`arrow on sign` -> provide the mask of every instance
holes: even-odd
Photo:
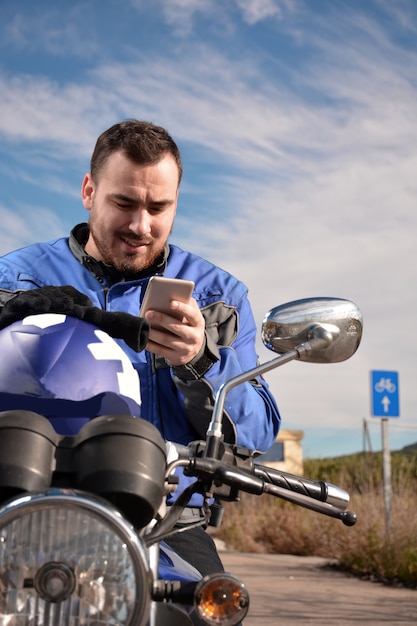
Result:
[[[388,396],[384,396],[381,402],[384,408],[384,412],[387,413],[389,412],[389,406],[391,402]]]

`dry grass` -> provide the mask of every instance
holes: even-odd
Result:
[[[417,499],[416,456],[393,463],[393,470],[390,533],[386,525],[382,475],[379,458],[373,457],[371,471],[369,465],[370,458],[337,461],[320,462],[310,468],[309,477],[322,478],[347,488],[351,494],[351,507],[358,515],[358,523],[353,527],[346,527],[339,521],[269,496],[255,497],[243,493],[240,503],[225,503],[225,514],[222,526],[215,534],[225,541],[229,548],[243,551],[318,556],[337,560],[339,566],[357,575],[417,587]]]

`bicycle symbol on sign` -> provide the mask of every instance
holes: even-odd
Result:
[[[385,391],[389,393],[394,393],[396,390],[396,386],[394,382],[389,378],[387,378],[381,377],[379,381],[376,383],[374,387],[376,392],[381,393]]]

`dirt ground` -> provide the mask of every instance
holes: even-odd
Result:
[[[226,570],[238,576],[245,583],[250,595],[250,606],[248,615],[244,621],[244,626],[276,626],[316,624],[322,626],[332,625],[345,626],[355,625],[378,626],[385,624],[392,626],[417,625],[417,590],[386,586],[382,584],[358,579],[344,574],[326,566],[326,560],[318,557],[299,557],[288,555],[271,555],[239,553],[219,550]]]

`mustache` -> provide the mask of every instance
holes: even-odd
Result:
[[[123,232],[117,233],[119,237],[128,241],[128,242],[135,243],[140,243],[149,244],[153,242],[153,238],[148,236],[143,236],[139,235],[139,236],[130,232],[124,233],[125,232]]]

